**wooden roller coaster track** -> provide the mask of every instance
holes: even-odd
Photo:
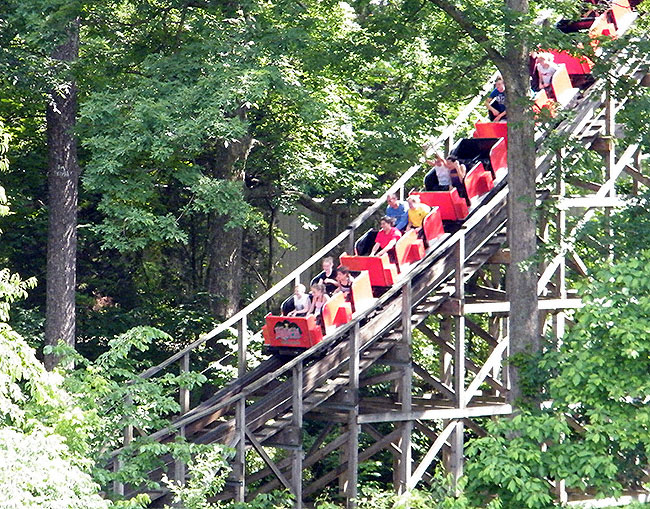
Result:
[[[509,386],[508,371],[503,361],[508,357],[507,313],[510,306],[500,285],[486,286],[488,268],[507,267],[507,178],[502,176],[495,188],[480,201],[461,228],[429,247],[425,257],[402,274],[397,283],[369,308],[315,346],[294,358],[268,357],[249,371],[246,354],[251,341],[260,340],[247,329],[249,314],[267,307],[269,300],[302,278],[322,257],[344,246],[350,252],[356,232],[384,206],[385,194],[335,238],[244,309],[184,349],[142,374],[143,378],[158,376],[179,364],[180,372],[189,370],[192,352],[217,335],[232,330],[238,337],[238,378],[191,409],[189,390],[180,389],[181,415],[147,438],[164,442],[179,436],[196,443],[222,443],[236,449],[232,473],[222,497],[243,501],[281,486],[294,493],[296,506],[338,479],[340,492],[352,507],[357,496],[358,464],[387,449],[394,460],[394,480],[397,491],[407,491],[432,478],[428,470],[440,457],[456,479],[462,474],[465,430],[479,436],[484,433],[476,418],[512,413],[506,397]],[[597,207],[620,207],[615,185],[621,175],[630,175],[637,184],[650,185],[650,179],[641,173],[641,154],[634,144],[617,153],[611,139],[616,135],[614,118],[626,99],[614,100],[608,83],[597,81],[574,100],[570,113],[552,131],[553,137],[564,136],[572,144],[556,152],[543,147],[551,132],[538,132],[536,139],[539,148],[536,171],[542,187],[553,173],[558,176],[551,189],[539,188],[539,202],[551,200],[559,205],[542,220],[540,243],[555,241],[561,246],[559,254],[539,265],[540,309],[558,336],[564,331],[564,310],[581,306],[580,299],[566,289],[566,270],[587,271],[573,246]],[[596,193],[568,197],[562,165],[581,150],[595,147],[604,142],[605,180],[599,185],[573,180],[573,185]],[[430,151],[450,145],[491,87],[494,77],[442,135],[429,142]],[[627,55],[623,49],[613,77],[640,82],[648,72],[648,55]],[[415,328],[422,332],[439,360],[439,370],[433,372],[412,357],[412,333]],[[182,483],[186,478],[185,464],[167,457],[165,468],[150,473],[153,480],[165,473]],[[303,448],[303,426],[306,421],[319,422],[320,432],[308,449]],[[386,191],[404,193],[405,185],[422,167],[416,164]],[[125,429],[123,448],[112,453],[116,470],[133,439],[133,429]],[[246,472],[246,452],[253,448],[265,466],[254,472]],[[115,483],[114,490],[118,495],[132,495],[144,489]],[[413,458],[412,439],[416,433],[428,448]],[[471,333],[475,347],[488,353],[480,357],[467,351],[467,332]],[[154,504],[164,501],[167,490],[148,490]],[[485,330],[472,315],[489,313],[489,330]],[[269,449],[285,449],[282,460],[273,460]],[[546,226],[553,223],[555,238],[550,240]],[[314,478],[304,479],[303,470],[311,467]],[[431,315],[439,317],[438,327],[431,327]],[[580,211],[568,218],[567,209]],[[360,449],[361,433],[366,448]]]

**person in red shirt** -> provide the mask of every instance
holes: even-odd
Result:
[[[401,232],[393,226],[394,222],[394,218],[387,216],[383,216],[380,221],[380,230],[377,234],[374,245],[369,256],[381,256],[386,253],[391,251],[394,248],[397,241],[401,236]]]

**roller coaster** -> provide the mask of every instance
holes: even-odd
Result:
[[[499,281],[510,260],[507,244],[507,208],[508,194],[505,123],[476,122],[473,137],[455,140],[494,83],[495,75],[442,134],[428,143],[428,155],[439,150],[455,154],[469,169],[466,180],[469,208],[455,191],[418,193],[433,208],[424,223],[422,239],[415,234],[405,235],[396,248],[396,260],[366,255],[367,226],[384,206],[387,193],[405,195],[408,182],[423,171],[420,164],[410,167],[382,196],[343,231],[265,293],[209,333],[141,375],[143,379],[190,370],[192,355],[208,341],[229,332],[237,336],[238,377],[191,408],[189,389],[179,390],[180,413],[164,428],[148,435],[149,440],[168,442],[177,437],[199,444],[221,443],[235,449],[231,476],[220,498],[246,501],[279,487],[291,491],[299,508],[305,499],[338,481],[338,488],[351,507],[356,501],[359,464],[386,449],[394,460],[394,484],[399,493],[431,481],[430,467],[441,460],[456,479],[462,474],[465,434],[485,435],[476,418],[510,414],[508,370],[504,363],[509,354],[507,323],[509,304]],[[558,205],[542,219],[543,225],[553,224],[554,237],[542,226],[539,243],[559,243],[559,253],[539,265],[539,309],[559,338],[565,329],[566,310],[581,307],[581,300],[565,286],[567,270],[586,275],[587,268],[571,245],[597,208],[621,206],[615,185],[620,175],[630,175],[636,184],[650,185],[650,179],[641,173],[641,151],[633,144],[618,152],[611,140],[615,135],[615,117],[626,101],[614,99],[606,81],[592,80],[581,90],[570,80],[590,74],[593,62],[555,51],[560,70],[553,79],[554,102],[541,92],[534,100],[536,110],[550,109],[553,116],[558,103],[573,114],[557,117],[552,134],[573,140],[572,147],[558,151],[542,149],[548,132],[537,131],[538,202],[551,200]],[[350,301],[340,297],[332,299],[323,312],[324,331],[310,319],[267,314],[263,331],[249,331],[249,316],[269,311],[269,303],[287,293],[287,286],[311,279],[309,272],[323,256],[343,252],[339,261],[357,273]],[[606,169],[602,184],[572,179],[572,185],[590,194],[567,196],[564,166],[579,148],[602,152]],[[594,20],[588,31],[594,38],[623,35],[637,16],[625,0],[620,0]],[[615,55],[613,78],[648,84],[650,55],[630,55],[624,48]],[[440,363],[435,372],[412,356],[413,329],[424,334]],[[264,340],[271,347],[306,347],[290,356],[270,355],[253,364],[248,347]],[[168,499],[169,491],[114,483],[114,494],[128,496],[147,491],[155,507]],[[164,467],[149,473],[154,482],[165,474],[181,483],[187,478],[186,464],[169,456]],[[113,468],[118,472],[135,436],[132,426],[124,430],[123,447],[112,453]],[[318,431],[308,449],[303,442],[303,425],[310,421]],[[260,457],[263,466],[252,472],[245,459],[251,449]],[[412,442],[415,433],[426,452],[414,455]],[[480,357],[467,348],[470,335],[475,349],[488,353]],[[426,321],[432,314],[440,319],[436,330]],[[556,175],[552,189],[544,188],[550,175]],[[558,496],[565,501],[570,495],[558,488]],[[285,451],[277,457],[268,452],[272,449]],[[486,315],[487,320],[476,320],[473,315]],[[278,331],[294,326],[292,334]],[[572,221],[568,220],[567,209],[573,209]]]

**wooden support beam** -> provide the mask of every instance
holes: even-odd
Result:
[[[588,182],[581,180],[576,177],[566,177],[566,181],[578,187],[586,189],[590,191],[598,192],[602,185],[591,182]]]
[[[479,392],[479,388],[493,368],[501,364],[503,359],[503,354],[508,345],[508,339],[506,338],[499,343],[493,350],[476,376],[467,389],[465,395],[465,405],[469,404],[472,398]]]
[[[380,441],[384,438],[384,435],[378,431],[375,427],[370,424],[365,424],[361,427],[377,442]],[[397,445],[392,442],[388,448],[393,455],[394,456],[398,456],[402,454],[401,448]]]
[[[246,422],[245,397],[240,397],[236,405],[236,416],[235,423],[237,444],[234,464],[233,469],[233,474],[236,482],[235,493],[235,500],[238,502],[245,502],[246,485],[245,484],[245,462],[246,446],[245,442],[246,430]]]
[[[465,268],[464,262],[465,258],[465,238],[462,229],[456,249],[457,255],[455,274],[455,296],[460,302],[460,314],[454,317],[455,323],[454,380],[455,401],[458,411],[463,411],[467,405],[465,382],[466,374],[465,362],[466,358],[465,347],[465,286],[463,277]],[[453,432],[451,436],[451,473],[455,490],[458,496],[461,489],[459,483],[464,471],[464,425],[461,418],[447,425],[453,427]],[[427,453],[420,466],[425,469],[418,468],[418,475],[413,477],[416,484],[428,466],[424,464],[430,453],[433,454],[429,462],[433,459],[444,443],[444,439],[440,444],[438,439]],[[483,368],[481,368],[476,376],[482,376]],[[443,430],[439,439],[445,434]]]
[[[408,489],[410,490],[414,489],[417,484],[422,478],[424,474],[443,446],[452,433],[456,431],[458,423],[456,420],[452,420],[443,430],[422,459],[420,463],[415,470],[408,483]]]
[[[360,380],[360,387],[364,387],[378,384],[386,382],[393,381],[401,377],[400,373],[396,371],[391,371],[384,373],[364,378]]]
[[[295,497],[294,504],[294,509],[302,509],[303,504],[302,497],[302,483],[303,461],[302,437],[303,417],[303,363],[301,362],[292,369],[292,425],[295,435],[295,441],[298,446],[292,453],[292,467],[291,478],[293,490],[292,491]]]
[[[330,454],[346,444],[349,436],[347,432],[345,432],[321,448],[306,457],[303,462],[303,467],[306,468],[310,467]],[[253,499],[259,494],[269,492],[280,486],[280,482],[275,476],[272,480],[261,487],[255,492],[249,495],[249,499]],[[267,468],[259,472],[254,473],[250,478],[251,482],[258,480],[272,473],[271,469],[267,467]],[[282,462],[278,465],[289,466],[288,462],[284,463]],[[303,497],[308,495],[303,492]]]
[[[510,264],[511,257],[510,249],[503,248],[498,251],[488,259],[487,264]]]
[[[509,313],[510,309],[510,303],[506,301],[502,302],[493,302],[471,303],[465,303],[465,312],[469,314],[492,313]],[[569,298],[565,299],[539,299],[538,304],[538,310],[550,310],[575,309],[582,308],[584,305],[580,299],[576,298]]]
[[[498,343],[497,339],[487,332],[483,330],[480,326],[470,319],[466,317],[465,321],[466,325],[469,329],[471,331],[478,336],[487,342],[492,348],[496,347]]]
[[[185,415],[190,409],[190,393],[189,389],[181,386],[179,394],[180,416]],[[174,480],[181,485],[185,483],[186,471],[186,467],[185,462],[180,459],[174,459]],[[189,372],[190,366],[190,353],[188,352],[180,359],[180,371],[181,375]],[[186,435],[186,426],[181,426],[178,430],[178,437],[184,439]]]
[[[594,194],[589,196],[569,197],[559,199],[557,202],[557,208],[564,210],[572,208],[619,208],[627,206],[629,203],[629,198],[624,196],[606,197],[598,197]]]
[[[413,368],[416,375],[420,377],[423,381],[442,394],[451,400],[455,400],[455,394],[452,388],[446,385],[440,380],[426,371],[423,367],[416,363],[413,363]]]
[[[487,436],[487,432],[484,428],[480,426],[471,419],[467,418],[463,419],[465,425],[473,431],[480,437],[484,437]]]
[[[497,404],[463,408],[464,409],[452,408],[434,409],[419,411],[413,411],[409,413],[399,412],[389,412],[366,414],[359,415],[358,421],[360,424],[384,422],[399,422],[421,420],[448,419],[457,419],[498,415],[507,415],[513,412],[510,404]]]
[[[486,287],[481,285],[476,285],[468,289],[468,293],[473,293],[477,298],[496,299],[507,299],[505,290],[493,288]]]
[[[357,422],[359,411],[359,400],[360,352],[360,327],[358,322],[350,335],[349,344],[349,380],[348,385],[352,406],[348,414],[348,431],[350,439],[347,448],[347,485],[345,490],[346,494],[346,504],[348,509],[355,509],[357,504],[358,492],[359,439],[360,426]]]
[[[284,475],[275,463],[268,455],[261,444],[251,432],[246,427],[245,433],[249,441],[256,451],[286,489],[290,491],[295,496],[294,488],[292,484]]]
[[[650,188],[650,178],[641,173],[640,171],[630,165],[625,165],[624,171],[629,175],[636,181]]]
[[[427,337],[439,345],[442,349],[445,352],[453,355],[455,348],[440,338],[423,323],[418,326],[418,329],[422,331]],[[503,392],[507,389],[502,384],[491,377],[486,377],[485,381],[495,389],[499,391]],[[468,358],[465,358],[465,368],[477,374],[481,368]]]
[[[306,497],[319,490],[334,480],[347,469],[347,463],[343,463],[320,478],[314,481],[304,489],[304,496]],[[381,440],[375,443],[359,454],[359,463],[365,461],[381,450],[385,448],[399,437],[401,433],[401,429],[399,427]]]
[[[399,346],[400,359],[406,362],[402,370],[402,376],[399,386],[399,398],[403,411],[408,413],[412,411],[412,396],[413,370],[411,354],[412,333],[411,328],[411,305],[412,301],[411,284],[410,280],[402,287],[402,339]],[[408,481],[411,477],[412,461],[411,432],[412,434],[413,422],[406,421],[401,425],[402,431],[398,447],[402,450],[398,462],[396,490],[399,494],[408,491]]]
[[[570,250],[570,256],[567,262],[571,267],[574,270],[583,277],[587,277],[589,275],[589,271],[586,265],[581,258],[574,250]]]

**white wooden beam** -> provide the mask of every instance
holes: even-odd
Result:
[[[451,419],[458,419],[487,416],[496,415],[507,415],[512,413],[512,406],[508,404],[499,404],[497,405],[488,405],[473,407],[468,407],[463,409],[451,408],[435,409],[407,412],[385,412],[359,415],[358,420],[359,424],[383,422],[398,422],[420,420]]]
[[[465,313],[469,314],[490,313],[508,313],[510,310],[510,304],[507,300],[500,302],[466,303],[464,307]],[[582,308],[584,305],[581,300],[577,298],[569,298],[565,299],[538,299],[538,310],[552,310],[571,309]]]

